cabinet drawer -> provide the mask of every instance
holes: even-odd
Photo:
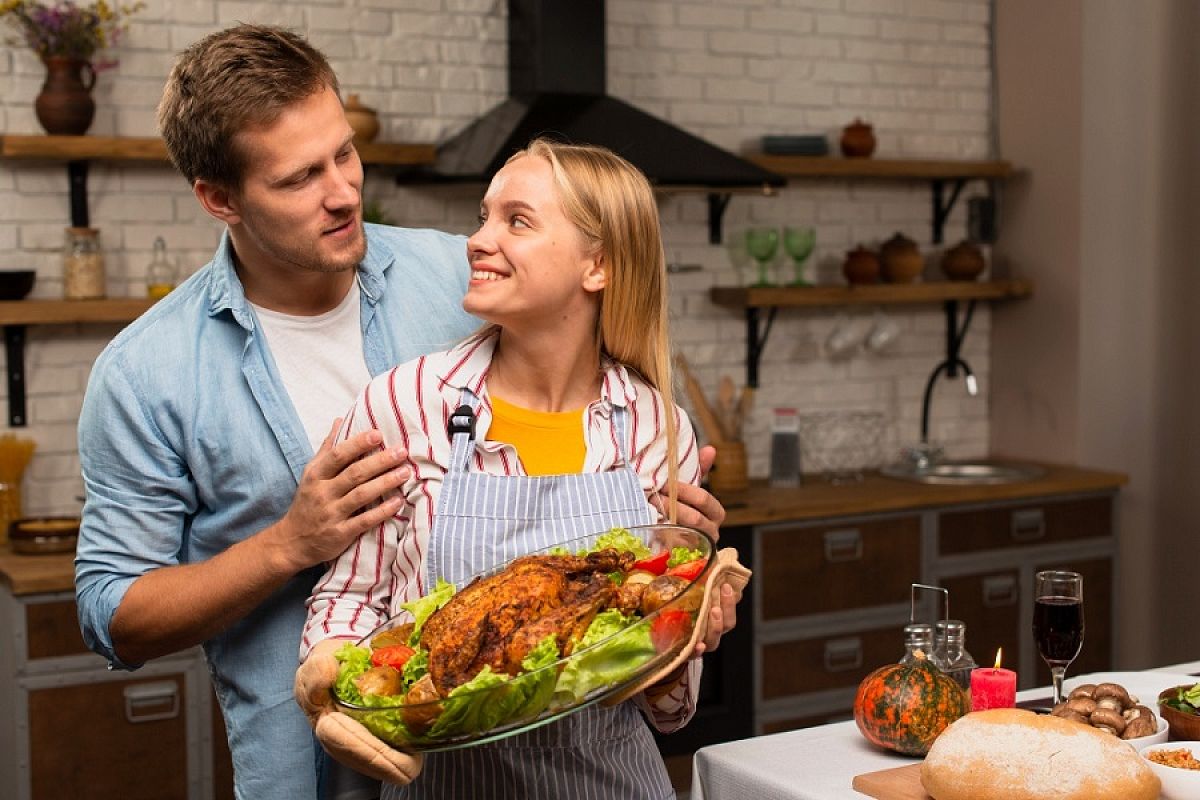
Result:
[[[994,664],[997,649],[1003,648],[1003,664],[1011,668],[1020,669],[1022,644],[1031,634],[1022,636],[1021,615],[1021,584],[1019,571],[1014,568],[944,579],[938,582],[949,591],[952,616],[966,623],[966,649],[982,667]]]
[[[72,599],[45,603],[31,603],[24,606],[26,633],[28,645],[27,659],[32,660],[90,653],[83,640],[78,621],[76,604]]]
[[[1066,501],[1052,501],[1029,503],[1001,508],[943,512],[938,517],[938,555],[946,556],[1009,548],[1026,547],[1074,540],[1109,537],[1112,533],[1112,499],[1106,496]]]
[[[765,644],[760,649],[762,679],[761,700],[771,700],[825,690],[856,687],[866,675],[881,665],[898,661],[904,651],[902,626],[890,626],[881,629]]]
[[[764,621],[907,602],[911,592],[910,584],[920,577],[920,519],[916,516],[901,517],[805,527],[776,528],[760,531],[760,548],[761,614]]]
[[[121,798],[125,800],[167,800],[188,797],[188,753],[186,707],[186,674],[174,673],[145,679],[89,683],[31,690],[28,696],[31,800],[59,800],[63,798]]]

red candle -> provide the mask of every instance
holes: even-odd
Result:
[[[971,672],[971,697],[972,711],[979,711],[994,708],[1015,708],[1016,675],[1014,671],[1001,668],[1001,650],[998,649],[994,668],[977,668]]]

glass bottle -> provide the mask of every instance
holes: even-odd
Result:
[[[959,620],[942,620],[935,624],[935,648],[937,666],[966,690],[970,690],[971,671],[977,667],[976,662],[965,648],[965,623]]]
[[[912,623],[904,626],[905,646],[906,651],[899,663],[904,664],[911,664],[919,657],[932,661],[934,638],[933,627],[926,623]]]
[[[104,260],[99,241],[99,232],[96,228],[78,227],[71,227],[66,229],[63,263],[63,284],[64,298],[70,300],[99,299],[105,297],[106,281]]]
[[[159,299],[166,296],[175,286],[175,270],[173,265],[166,255],[167,245],[162,237],[155,238],[153,258],[147,269],[146,279],[147,293],[150,298]]]

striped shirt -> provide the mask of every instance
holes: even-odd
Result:
[[[476,423],[476,446],[471,469],[492,475],[516,476],[525,474],[515,449],[509,444],[485,440],[492,413],[485,384],[495,344],[495,336],[474,337],[448,351],[417,358],[373,379],[360,396],[344,423],[343,439],[374,428],[383,434],[383,447],[402,446],[407,449],[412,473],[400,489],[406,502],[392,519],[365,534],[332,563],[311,596],[300,656],[303,660],[316,642],[329,638],[359,639],[400,610],[399,605],[421,597],[427,590],[424,562],[440,490],[450,461],[451,441],[446,429],[451,412],[459,405],[462,388],[468,388],[481,400]],[[583,472],[605,472],[621,464],[621,447],[613,421],[613,406],[626,407],[633,466],[647,495],[667,490],[668,465],[662,396],[637,375],[615,362],[605,364],[599,398],[584,409],[583,422],[587,449]],[[660,731],[681,728],[694,711],[701,660],[693,659],[678,684],[665,694],[654,693],[652,707],[644,695],[640,704]],[[685,414],[676,406],[680,480],[699,484],[700,472],[695,434]]]

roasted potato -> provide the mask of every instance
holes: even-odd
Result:
[[[640,610],[643,616],[648,616],[664,606],[669,602],[677,597],[687,588],[688,582],[684,579],[676,576],[662,575],[655,578],[648,583],[642,595]]]
[[[441,713],[442,709],[441,705],[436,702],[440,699],[430,675],[426,674],[411,687],[405,698],[405,703],[401,708],[402,719],[412,734],[418,736],[422,735],[428,731]]]
[[[400,694],[403,688],[401,673],[392,666],[373,666],[353,681],[362,695],[391,696]]]

